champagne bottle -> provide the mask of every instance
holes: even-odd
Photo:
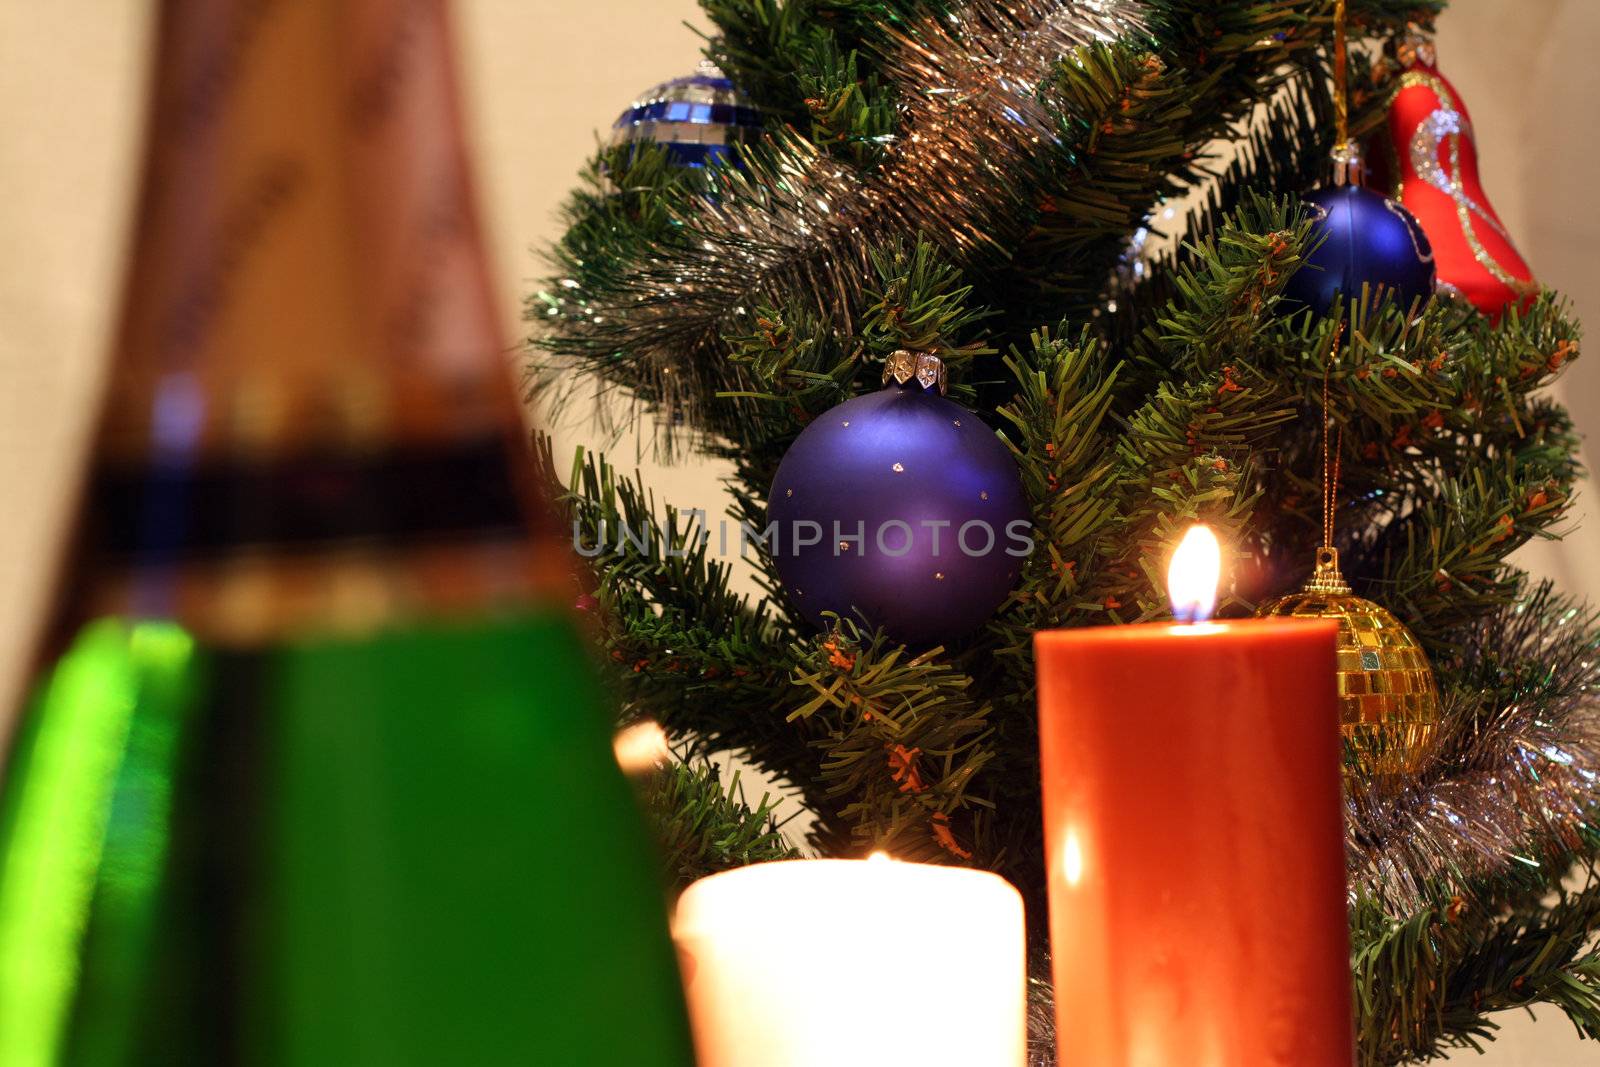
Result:
[[[117,344],[56,628],[64,651],[40,684],[9,751],[0,809],[0,1063],[31,1064],[688,1064],[689,1045],[661,896],[646,837],[609,747],[609,724],[566,610],[573,596],[567,558],[541,512],[472,205],[442,0],[166,0],[161,6],[143,188]]]

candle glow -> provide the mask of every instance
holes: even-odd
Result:
[[[645,720],[627,727],[618,732],[613,739],[613,749],[616,760],[626,774],[632,776],[645,774],[665,766],[671,759],[671,750],[663,728],[654,720]]]
[[[1221,568],[1220,546],[1214,534],[1204,525],[1195,525],[1188,530],[1172,557],[1168,572],[1168,590],[1174,617],[1182,622],[1196,623],[1208,621],[1214,611]]]

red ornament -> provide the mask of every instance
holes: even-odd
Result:
[[[1540,288],[1482,189],[1478,169],[1477,151],[1470,117],[1457,91],[1435,66],[1436,56],[1431,39],[1413,30],[1400,46],[1399,56],[1403,71],[1388,117],[1396,185],[1392,195],[1420,222],[1433,247],[1440,290],[1457,292],[1494,319],[1513,301],[1525,308]]]

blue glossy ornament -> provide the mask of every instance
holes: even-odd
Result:
[[[1389,291],[1402,306],[1433,295],[1435,283],[1435,265],[1431,245],[1417,220],[1402,205],[1352,183],[1319,189],[1304,200],[1315,216],[1312,243],[1321,242],[1285,285],[1283,310],[1292,313],[1308,306],[1321,316],[1334,307],[1337,293],[1347,300],[1359,298],[1364,285]]]
[[[779,465],[769,498],[770,549],[782,584],[795,606],[818,628],[826,626],[825,610],[883,629],[894,639],[916,648],[946,643],[973,631],[991,616],[1015,584],[1032,543],[1028,507],[1015,461],[996,434],[971,412],[938,394],[932,382],[913,379],[839,404],[812,422],[797,438]]]
[[[758,139],[762,128],[761,114],[742,93],[711,61],[702,60],[694,75],[673,79],[649,89],[618,117],[613,127],[612,146],[644,142],[661,144],[677,164],[698,168],[723,159],[738,163],[738,145]]]

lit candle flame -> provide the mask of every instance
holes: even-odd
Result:
[[[885,851],[878,850],[871,853],[867,858],[867,862],[877,864],[881,864],[891,862],[891,858]]]
[[[1221,567],[1220,547],[1214,534],[1205,525],[1197,525],[1190,528],[1174,553],[1168,571],[1168,588],[1174,617],[1183,622],[1204,622],[1210,618],[1214,610]]]

